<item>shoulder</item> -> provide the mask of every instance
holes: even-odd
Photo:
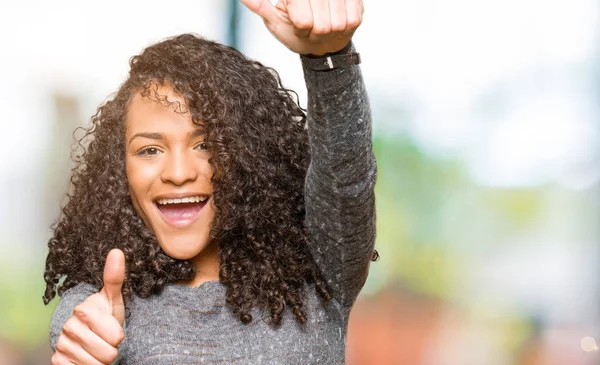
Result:
[[[88,296],[99,292],[99,289],[90,284],[86,283],[80,283],[73,287],[72,287],[65,291],[61,297],[61,301],[65,300],[65,299],[74,297],[83,296],[87,297]]]
[[[86,283],[80,283],[64,292],[61,296],[52,317],[52,326],[57,322],[64,323],[72,314],[74,307],[81,303],[88,297],[98,292],[98,289],[91,285]]]
[[[91,285],[86,283],[80,283],[64,292],[59,301],[52,315],[50,326],[50,341],[52,349],[55,349],[56,343],[65,323],[71,316],[75,307],[76,306],[84,301],[89,296],[98,292],[98,289]]]
[[[90,284],[84,283],[80,283],[64,292],[61,296],[53,315],[53,323],[58,320],[64,322],[67,318],[71,316],[74,307],[81,303],[88,297],[98,292],[99,290]]]

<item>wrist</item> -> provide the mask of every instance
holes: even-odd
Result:
[[[302,55],[300,56],[303,66],[308,69],[316,71],[328,71],[340,68],[348,68],[354,65],[357,65],[361,63],[360,55],[355,50],[352,42],[350,41],[345,47],[335,52],[327,53],[321,56],[310,55]]]
[[[353,44],[351,39],[346,46],[339,50],[338,51],[326,53],[322,55],[308,54],[303,54],[299,55],[302,57],[309,58],[321,58],[325,57],[330,56],[349,53],[352,48]]]

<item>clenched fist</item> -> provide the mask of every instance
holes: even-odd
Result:
[[[88,297],[85,301],[75,307],[73,315],[66,321],[56,345],[56,350],[50,362],[54,365],[70,364],[87,365],[96,365],[109,364],[116,359],[118,352],[117,348],[124,337],[123,325],[125,309],[121,291],[125,275],[125,258],[123,252],[114,248],[107,256],[103,275],[104,285],[101,291]]]
[[[277,39],[292,51],[301,54],[321,55],[341,50],[348,44],[356,30],[362,22],[363,6],[362,0],[279,0],[274,7],[269,0],[240,0],[244,5],[261,17],[269,30]]]

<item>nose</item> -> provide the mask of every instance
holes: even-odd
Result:
[[[198,170],[193,161],[193,157],[189,151],[176,149],[168,152],[168,157],[165,162],[165,166],[161,175],[161,180],[165,183],[169,183],[180,186],[186,183],[195,181],[198,177]]]

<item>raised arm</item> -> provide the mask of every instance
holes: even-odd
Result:
[[[306,220],[310,236],[310,251],[334,293],[334,297],[348,310],[364,284],[374,244],[375,230],[374,189],[376,169],[371,140],[371,115],[368,101],[359,67],[355,65],[328,71],[314,71],[307,68],[305,63],[304,71],[308,92],[308,129],[312,157],[305,184]],[[240,0],[252,11],[261,16],[268,29],[276,38],[293,52],[317,56],[340,51],[349,44],[353,34],[361,23],[363,10],[362,0],[280,0],[273,6],[269,0]]]
[[[342,305],[349,309],[364,284],[373,250],[375,237],[375,208],[374,189],[376,173],[376,164],[372,149],[371,114],[368,100],[359,66],[351,66],[347,68],[328,71],[313,71],[304,67],[306,84],[308,89],[308,127],[311,155],[311,161],[305,183],[306,220],[311,239],[311,251],[317,264]]]

